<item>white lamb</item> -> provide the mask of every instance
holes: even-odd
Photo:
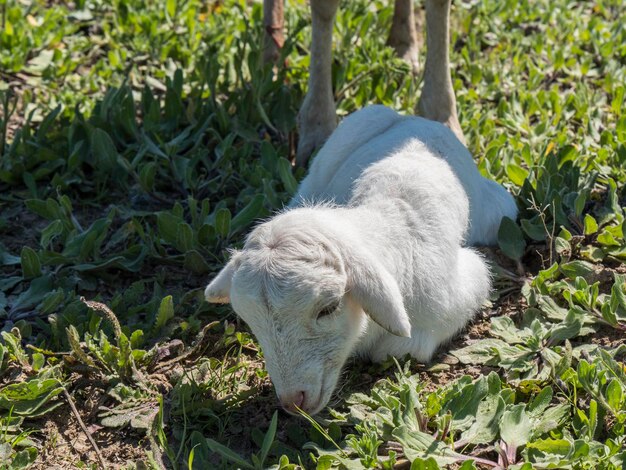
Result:
[[[420,107],[423,115],[433,120],[402,116],[384,106],[370,106],[346,118],[321,149],[288,209],[252,230],[242,250],[236,253],[204,292],[209,302],[231,302],[234,310],[247,322],[262,346],[268,370],[282,405],[291,412],[301,409],[311,414],[319,412],[327,403],[336,386],[341,369],[351,354],[377,361],[409,354],[421,361],[429,361],[436,349],[463,328],[482,304],[490,291],[490,276],[484,260],[467,245],[495,243],[501,218],[517,216],[516,204],[503,187],[482,177],[463,143],[449,69],[449,0],[427,0],[428,47]],[[326,83],[325,93],[330,96],[330,45],[336,0],[312,2],[314,34],[325,47],[313,48],[312,61],[318,63],[318,72],[311,70],[311,85]],[[327,112],[306,112],[323,128]],[[310,104],[319,104],[319,100],[308,98]]]
[[[483,258],[473,250],[463,246],[464,242],[487,244],[494,242],[501,217],[516,217],[516,204],[504,188],[480,176],[469,152],[445,125],[420,118],[403,117],[383,106],[371,106],[351,115],[342,123],[321,150],[288,209],[254,229],[243,246],[204,291],[209,302],[231,302],[234,310],[251,327],[263,350],[268,371],[283,407],[293,413],[297,407],[313,415],[321,410],[330,399],[346,359],[353,354],[376,361],[409,354],[420,361],[429,361],[437,348],[457,333],[481,306],[490,291],[490,275]],[[469,238],[466,234],[471,213]]]

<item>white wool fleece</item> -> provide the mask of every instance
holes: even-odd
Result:
[[[385,158],[410,144],[425,146],[429,153],[447,161],[465,189],[470,203],[470,220],[466,243],[471,246],[496,244],[499,225],[504,215],[515,220],[518,212],[514,199],[502,186],[481,176],[468,149],[459,141],[451,130],[441,123],[414,116],[404,116],[385,106],[375,105],[367,107],[348,116],[331,136],[315,158],[307,175],[288,207],[292,207],[315,201],[333,201],[338,204],[346,204],[351,197],[354,182],[368,166]],[[415,159],[421,158],[421,152],[416,152]]]
[[[490,274],[482,257],[464,244],[469,223],[469,243],[489,243],[494,242],[501,217],[516,217],[515,203],[504,188],[480,176],[469,153],[449,129],[438,123],[418,118],[405,118],[385,107],[374,106],[355,113],[344,121],[319,153],[288,209],[254,228],[243,246],[204,291],[209,302],[231,302],[234,310],[249,325],[263,349],[268,371],[283,404],[295,397],[300,408],[311,414],[319,412],[328,402],[336,386],[342,366],[351,354],[377,361],[409,354],[421,361],[429,361],[436,349],[463,328],[486,299],[490,290]]]

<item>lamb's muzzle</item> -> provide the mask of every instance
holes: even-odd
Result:
[[[309,404],[306,399],[305,392],[300,390],[288,395],[279,396],[279,400],[283,408],[290,413],[294,414],[298,414],[298,408],[308,413],[309,411]]]

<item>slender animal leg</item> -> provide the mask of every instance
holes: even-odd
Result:
[[[265,64],[272,63],[276,63],[280,55],[280,51],[284,43],[284,34],[283,30],[284,20],[284,0],[264,0],[263,6],[265,37],[263,55],[263,61]]]
[[[296,162],[299,166],[305,166],[313,151],[324,143],[336,127],[337,123],[336,112],[332,86],[331,66],[332,62],[332,42],[333,24],[339,0],[311,0],[312,20],[312,43],[310,57],[310,72],[308,84],[308,90],[298,116],[299,139]]]
[[[417,74],[419,70],[419,50],[416,25],[413,4],[413,0],[395,0],[393,19],[389,37],[387,42],[389,46],[393,47],[397,55],[411,65],[413,73]]]
[[[424,83],[417,111],[425,118],[441,122],[448,126],[455,134],[464,145],[465,137],[458,121],[456,101],[450,74],[449,50],[450,46],[449,25],[450,0],[426,0],[427,51],[424,75]]]

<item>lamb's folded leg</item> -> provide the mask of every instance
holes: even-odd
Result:
[[[395,49],[397,55],[411,65],[413,73],[417,74],[419,71],[419,50],[416,26],[413,4],[413,0],[395,0],[394,9],[394,15],[387,44]]]
[[[299,139],[296,162],[300,166],[304,166],[315,149],[321,147],[336,127],[337,123],[336,112],[332,86],[331,66],[332,62],[332,37],[334,20],[339,0],[311,0],[312,20],[312,43],[310,57],[310,72],[308,84],[308,90],[302,106],[298,115]]]
[[[426,0],[427,51],[424,72],[424,82],[422,92],[418,106],[418,113],[428,119],[442,122],[451,129],[463,144],[465,144],[465,138],[458,120],[456,100],[452,83],[450,72],[449,50],[450,46],[449,29],[450,0]]]
[[[487,266],[483,258],[474,250],[467,248],[460,248],[458,253],[456,269],[449,273],[449,285],[437,293],[439,297],[428,300],[429,295],[425,292],[425,304],[429,312],[410,313],[412,327],[411,338],[402,338],[388,334],[385,335],[373,345],[369,354],[372,361],[381,362],[390,356],[401,357],[407,354],[421,362],[428,363],[439,347],[455,337],[467,324],[481,307],[491,288],[491,277]]]
[[[265,64],[272,63],[276,63],[280,55],[280,51],[284,44],[284,34],[283,30],[284,22],[284,4],[283,0],[264,0],[263,5],[263,12],[264,18],[263,20],[265,32],[264,48],[263,53],[263,61]]]

